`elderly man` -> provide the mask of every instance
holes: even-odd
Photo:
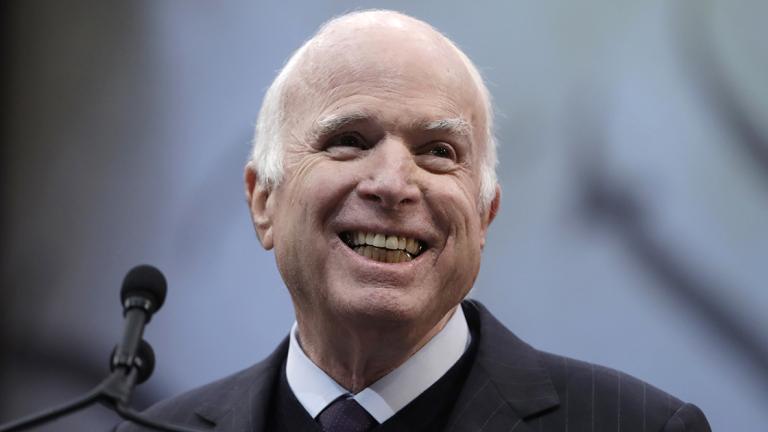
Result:
[[[499,207],[500,193],[494,171],[496,159],[489,94],[475,67],[453,43],[424,22],[390,11],[365,11],[333,19],[293,55],[267,92],[258,121],[253,155],[245,171],[246,194],[258,238],[265,249],[274,250],[277,265],[295,306],[296,322],[288,337],[269,358],[244,371],[150,408],[146,415],[169,422],[220,431],[541,431],[545,430],[702,431],[710,430],[701,410],[621,372],[537,351],[513,335],[478,302],[463,301],[477,277],[487,230]],[[136,430],[126,423],[121,430]]]

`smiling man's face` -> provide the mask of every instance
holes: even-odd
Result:
[[[277,264],[294,302],[299,320],[347,319],[359,323],[407,323],[421,320],[435,324],[458,304],[471,288],[479,270],[481,250],[497,199],[491,206],[480,206],[480,166],[487,137],[484,105],[477,87],[457,53],[436,35],[396,26],[345,28],[330,33],[322,43],[313,44],[288,85],[285,132],[284,180],[259,203],[251,203],[256,221],[262,243],[268,248],[274,247]]]

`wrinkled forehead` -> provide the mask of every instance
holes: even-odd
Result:
[[[424,23],[406,17],[396,16],[388,20],[350,20],[337,22],[331,27],[323,30],[310,42],[288,81],[285,95],[288,112],[309,114],[308,110],[316,111],[339,95],[352,91],[364,92],[366,88],[388,89],[394,92],[428,94],[454,104],[459,111],[465,111],[476,130],[485,130],[484,102],[467,65],[455,48],[440,34]]]

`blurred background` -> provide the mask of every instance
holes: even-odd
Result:
[[[480,276],[471,295],[484,302],[510,329],[538,348],[621,369],[703,408],[715,430],[762,431],[768,423],[768,150],[768,51],[765,47],[766,1],[500,1],[496,2],[186,1],[27,0],[2,2],[2,156],[0,170],[0,423],[62,401],[92,387],[106,374],[109,354],[123,329],[118,293],[124,274],[137,263],[151,263],[163,270],[169,281],[169,296],[144,336],[154,346],[158,361],[153,378],[138,389],[135,402],[140,407],[247,367],[268,354],[287,333],[294,315],[271,254],[260,249],[244,201],[242,170],[261,97],[285,59],[327,19],[347,11],[371,7],[397,9],[432,23],[462,47],[483,72],[497,103],[502,211],[491,229]],[[118,419],[104,408],[94,408],[41,430],[106,430]]]

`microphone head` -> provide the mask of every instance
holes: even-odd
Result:
[[[167,291],[167,285],[166,280],[162,273],[155,267],[148,265],[139,265],[130,270],[124,279],[120,295],[122,303],[125,305],[127,299],[137,297],[149,301],[151,306],[149,312],[153,313],[161,307],[165,299]]]

